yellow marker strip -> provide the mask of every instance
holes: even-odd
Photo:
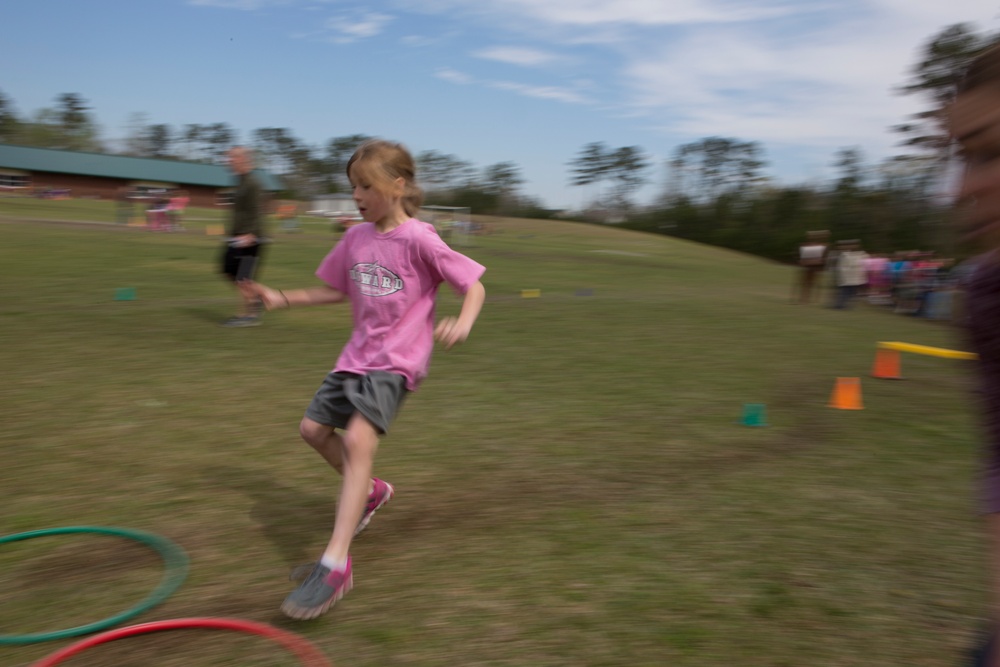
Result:
[[[948,349],[922,345],[899,342],[878,342],[877,347],[887,349],[923,355],[954,359],[968,359],[973,360],[978,359],[978,355],[975,353]]]

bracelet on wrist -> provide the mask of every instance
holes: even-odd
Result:
[[[290,302],[287,296],[282,290],[278,290],[280,295],[282,296],[285,302],[285,304],[286,308],[290,308]]]

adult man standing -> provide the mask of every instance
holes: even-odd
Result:
[[[233,195],[232,210],[227,242],[222,258],[222,273],[239,288],[243,303],[240,313],[224,322],[222,326],[233,327],[257,326],[260,322],[261,306],[257,297],[240,288],[240,282],[254,280],[261,258],[261,250],[264,242],[263,215],[260,184],[253,174],[253,155],[245,146],[234,146],[228,153],[229,168],[239,180]]]

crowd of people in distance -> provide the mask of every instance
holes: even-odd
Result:
[[[134,191],[126,187],[122,187],[116,193],[116,221],[120,224],[127,224],[133,217],[134,203],[145,204],[145,225],[147,229],[154,231],[181,231],[183,227],[183,219],[184,213],[190,202],[190,198],[187,192],[181,189],[148,191]]]
[[[808,232],[806,241],[799,248],[799,272],[793,295],[793,303],[809,303],[814,297],[821,299],[822,277],[824,273],[830,293],[829,308],[848,309],[856,299],[863,299],[873,305],[889,308],[895,313],[940,320],[952,319],[954,307],[953,293],[961,289],[967,266],[955,264],[954,260],[937,257],[933,251],[899,251],[891,254],[867,254],[858,240],[843,240],[831,245],[827,231]]]
[[[961,270],[956,270],[954,259],[936,257],[932,251],[895,252],[892,256],[882,255],[872,255],[863,260],[867,281],[864,287],[866,297],[871,304],[890,307],[897,313],[939,319],[948,319],[950,315],[950,294],[960,286]]]

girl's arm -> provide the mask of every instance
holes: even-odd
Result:
[[[441,319],[435,330],[435,339],[445,345],[446,349],[451,349],[456,343],[465,342],[480,312],[485,299],[485,289],[480,281],[476,281],[466,292],[461,310],[458,318],[448,317]]]
[[[345,300],[346,294],[326,285],[285,291],[271,288],[252,281],[244,281],[239,284],[241,289],[251,296],[259,297],[267,310],[273,310],[298,306],[320,305],[338,303]]]

